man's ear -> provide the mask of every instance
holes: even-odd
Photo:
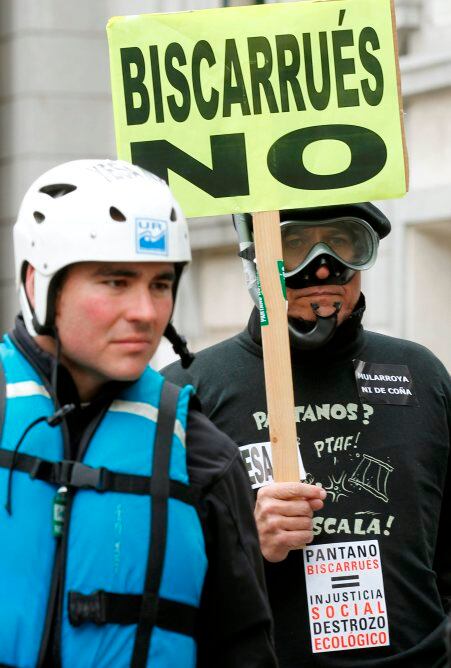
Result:
[[[34,281],[35,273],[35,269],[29,263],[26,268],[25,283],[25,290],[30,304],[34,309],[35,305],[35,285]]]

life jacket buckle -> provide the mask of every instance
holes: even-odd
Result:
[[[106,487],[106,471],[105,467],[94,468],[77,461],[67,460],[60,461],[60,468],[58,480],[59,484],[77,488],[89,488],[94,489],[100,492],[105,491]]]
[[[79,626],[86,622],[90,622],[98,625],[102,625],[106,623],[106,599],[104,590],[98,590],[89,596],[78,592],[69,591],[69,621],[74,626]]]
[[[106,470],[104,467],[94,468],[79,462],[73,462],[73,465],[71,473],[71,478],[69,484],[75,487],[83,487],[96,489],[98,491],[104,491],[104,474]]]

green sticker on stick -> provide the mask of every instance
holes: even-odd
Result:
[[[261,287],[259,276],[257,271],[256,275],[258,291],[259,304],[260,322],[261,326],[267,326],[269,323],[264,297],[262,292]]]
[[[287,300],[286,287],[286,285],[284,273],[284,265],[283,260],[278,260],[277,263],[279,274],[282,290],[283,295],[285,300]]]

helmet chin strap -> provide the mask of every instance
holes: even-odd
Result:
[[[174,351],[181,359],[182,368],[188,368],[196,357],[188,350],[186,338],[178,334],[172,322],[169,322],[164,333],[164,335],[172,345]]]
[[[172,313],[169,321],[163,334],[172,346],[174,353],[180,357],[182,366],[183,368],[187,368],[191,365],[195,358],[195,355],[189,350],[186,338],[178,333],[172,322]],[[173,308],[174,310],[178,287],[183,269],[186,263],[175,264],[176,276],[173,286]]]

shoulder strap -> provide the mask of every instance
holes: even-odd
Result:
[[[145,583],[135,641],[131,668],[144,668],[147,664],[151,634],[157,619],[159,603],[159,592],[166,550],[168,500],[170,489],[169,471],[171,447],[174,429],[178,399],[181,388],[165,380],[162,389],[159,407],[157,428],[154,446],[152,477],[150,483],[151,513],[151,529]]]
[[[1,445],[3,427],[6,408],[6,379],[2,362],[0,361],[0,443]]]

